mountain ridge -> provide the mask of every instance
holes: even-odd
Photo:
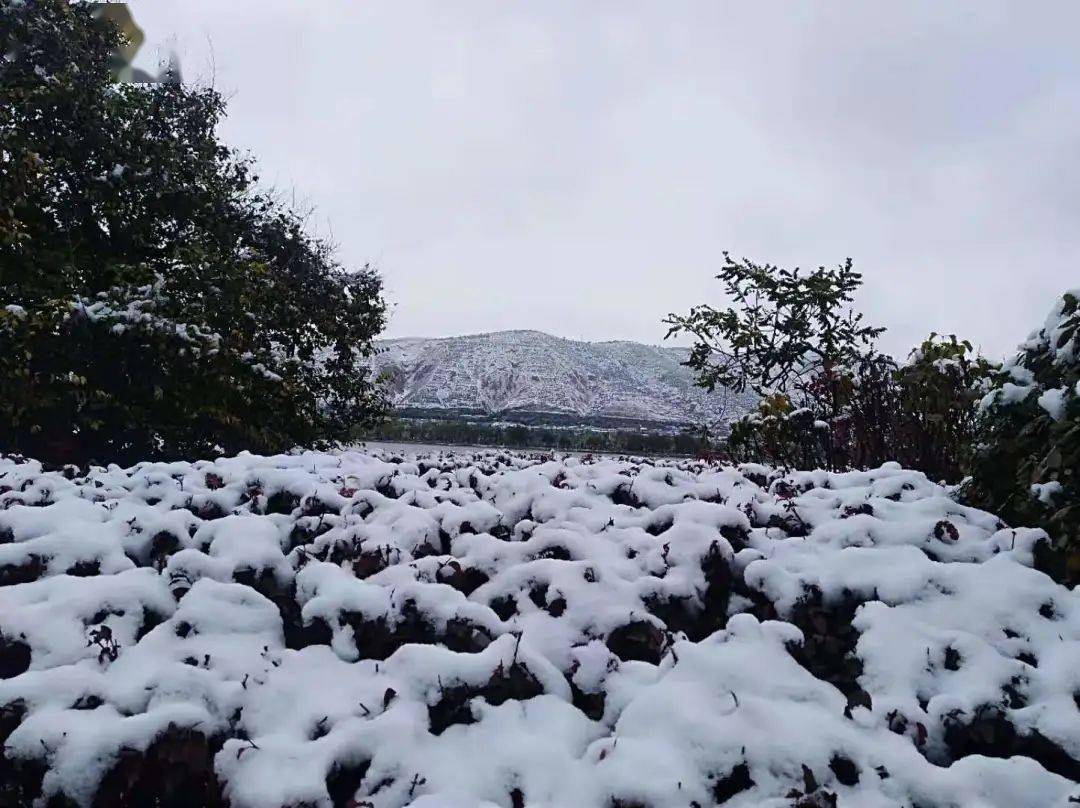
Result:
[[[435,417],[465,415],[534,421],[546,414],[563,424],[610,420],[671,428],[710,425],[713,429],[741,415],[750,405],[750,397],[721,389],[711,394],[695,385],[693,371],[681,364],[690,355],[687,348],[651,345],[627,340],[579,341],[527,328],[447,337],[401,337],[378,341],[372,367],[385,378],[393,406],[410,413]]]

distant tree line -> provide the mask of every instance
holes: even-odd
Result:
[[[688,430],[674,434],[626,429],[601,430],[586,428],[555,428],[517,424],[500,424],[454,419],[420,419],[391,417],[365,428],[356,430],[353,437],[358,440],[377,440],[458,445],[497,446],[511,448],[693,456],[709,451],[709,439],[699,430]]]

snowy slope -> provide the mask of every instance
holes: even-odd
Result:
[[[748,397],[732,397],[721,389],[710,395],[693,384],[693,374],[679,363],[689,355],[685,349],[652,346],[623,341],[592,343],[564,339],[535,331],[511,331],[438,339],[400,339],[381,342],[382,353],[376,357],[375,369],[388,374],[395,406],[439,410],[471,410],[489,414],[517,411],[571,414],[578,416],[627,418],[649,422],[699,424],[729,421],[746,411]]]
[[[920,474],[889,466],[868,472],[776,474],[760,467],[723,468],[696,462],[529,458],[493,453],[408,458],[347,452],[96,469],[85,476],[43,472],[36,462],[0,460],[0,805],[155,806],[500,808],[758,806],[813,808],[1067,808],[1080,798],[1080,606],[1077,596],[1032,568],[1040,531],[1007,528],[989,514],[957,505]]]

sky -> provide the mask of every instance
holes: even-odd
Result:
[[[230,100],[222,137],[257,158],[263,179],[312,212],[313,231],[333,239],[346,266],[374,265],[382,274],[392,311],[386,336],[445,336],[510,329],[535,329],[574,339],[663,341],[663,316],[702,303],[726,305],[717,274],[725,252],[783,266],[811,268],[852,258],[866,280],[856,302],[869,322],[887,327],[881,347],[901,357],[932,330],[967,337],[991,357],[1005,356],[1042,320],[1058,295],[1080,280],[1080,2],[1058,2],[636,2],[345,0],[135,0],[130,7],[148,37],[139,62],[152,62],[170,48],[180,55],[185,80],[211,83]]]

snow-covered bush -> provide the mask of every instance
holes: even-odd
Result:
[[[306,234],[301,218],[259,189],[251,162],[220,142],[215,130],[225,105],[214,89],[177,84],[114,85],[110,77],[110,55],[119,43],[119,33],[87,3],[0,1],[0,450],[19,451],[54,463],[137,460],[229,450],[278,450],[344,435],[382,407],[365,365],[385,318],[379,276],[367,269],[351,272],[337,265],[328,247]]]
[[[1074,582],[1080,581],[1080,307],[1080,288],[1065,293],[1056,303],[1042,327],[1032,333],[994,380],[993,386],[979,404],[983,428],[965,495],[970,502],[995,511],[1011,523],[1040,525],[1051,535],[1057,558],[1047,558],[1057,573]]]
[[[901,364],[886,355],[870,353],[844,374],[839,386],[840,414],[824,420],[812,399],[797,409],[786,395],[776,393],[762,398],[756,410],[733,424],[728,446],[731,457],[744,462],[761,462],[791,468],[871,468],[892,460],[924,472],[937,481],[959,482],[968,467],[977,428],[975,404],[985,392],[993,365],[973,352],[971,345],[952,336],[946,339],[933,334]]]
[[[944,489],[894,464],[864,472],[780,472],[761,466],[724,467],[696,461],[532,457],[492,452],[418,456],[340,452],[166,463],[45,473],[38,462],[0,456],[0,806],[280,808],[730,807],[819,808],[1068,808],[1080,799],[1080,597],[1031,567],[1042,531],[1005,527],[991,514],[955,503]]]

